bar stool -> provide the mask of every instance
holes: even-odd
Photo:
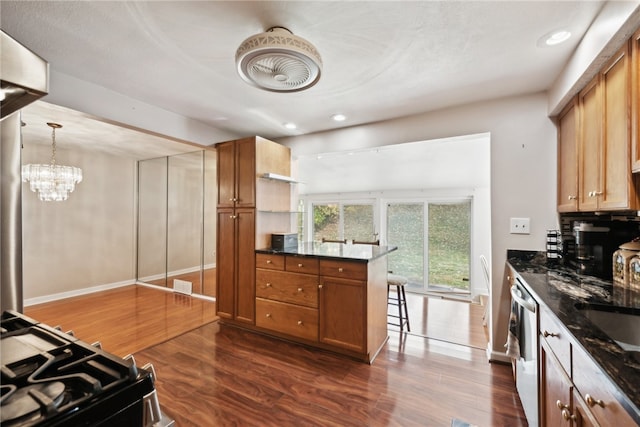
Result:
[[[390,273],[387,274],[387,285],[388,305],[394,306],[398,306],[398,315],[388,314],[388,316],[398,320],[398,323],[388,322],[389,325],[398,326],[403,333],[405,323],[409,333],[410,331],[410,326],[407,305],[405,290],[405,285],[409,283],[406,277]],[[395,286],[397,298],[392,298],[390,295],[390,287]]]

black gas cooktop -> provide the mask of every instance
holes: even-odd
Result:
[[[0,423],[3,427],[32,426],[152,426],[162,418],[154,386],[154,375],[152,366],[139,368],[132,357],[120,358],[104,351],[97,346],[82,342],[69,333],[65,333],[13,311],[4,311],[1,320],[1,345],[0,349],[1,377]]]

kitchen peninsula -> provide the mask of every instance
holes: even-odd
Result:
[[[300,243],[296,248],[284,251],[265,249],[256,250],[256,330],[267,334],[343,354],[371,363],[387,340],[387,255],[398,248],[394,246],[324,242]]]

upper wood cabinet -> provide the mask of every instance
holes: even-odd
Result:
[[[634,210],[639,209],[638,196],[636,192],[636,179],[631,172],[632,122],[637,121],[631,119],[632,83],[631,60],[631,41],[620,49],[562,113],[558,118],[558,212]]]
[[[230,207],[255,207],[256,167],[255,163],[256,146],[255,137],[251,137],[238,140],[224,142],[216,145],[218,160],[218,200],[217,204],[219,208]]]
[[[578,154],[579,118],[578,114],[579,110],[576,99],[568,105],[558,118],[558,212],[573,212],[577,211],[578,205]]]
[[[640,30],[638,30],[631,39],[632,71],[631,70],[632,88],[631,102],[632,114],[632,151],[631,155],[632,167],[632,172],[640,172]]]

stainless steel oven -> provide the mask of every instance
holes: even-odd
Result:
[[[516,361],[516,387],[526,416],[530,426],[538,426],[538,320],[538,306],[536,301],[529,293],[518,277],[511,289],[511,300],[518,305],[520,357]]]

